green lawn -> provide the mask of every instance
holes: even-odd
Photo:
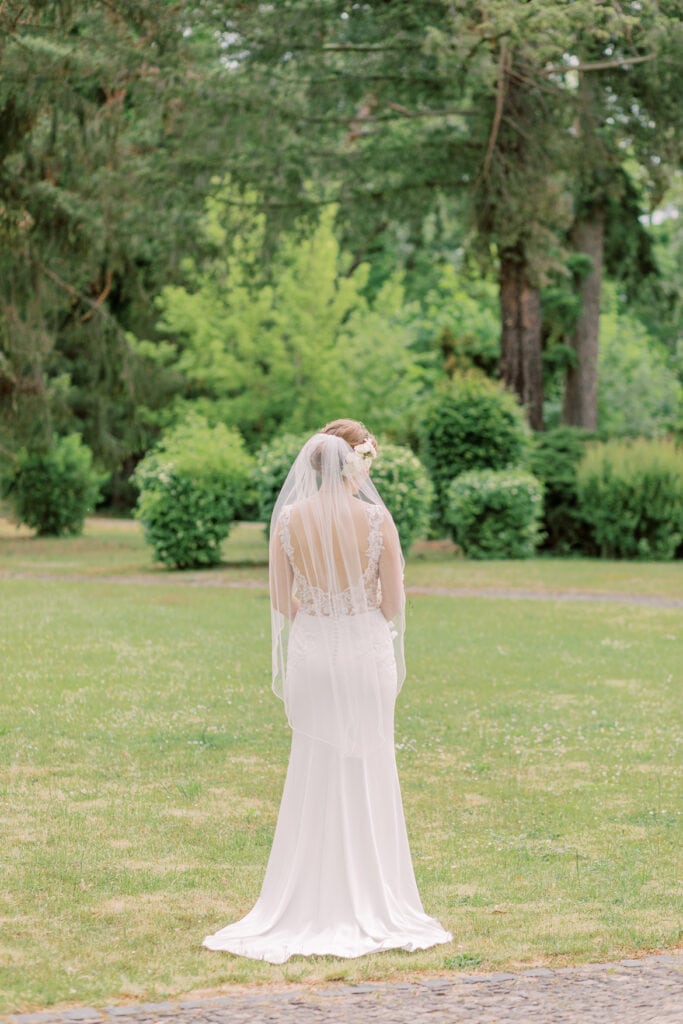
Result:
[[[269,691],[268,601],[265,590],[180,585],[151,564],[135,528],[90,520],[84,539],[53,541],[0,537],[0,570],[51,575],[87,574],[92,580],[0,578],[0,1010],[19,1010],[64,1002],[98,1004],[134,998],[156,999],[233,983],[405,977],[415,972],[590,961],[681,944],[683,915],[681,703],[682,611],[621,604],[414,596],[409,600],[408,679],[399,698],[396,736],[401,780],[415,866],[425,907],[454,932],[454,945],[416,954],[386,953],[346,962],[321,957],[278,967],[203,950],[201,938],[249,909],[258,894],[284,780],[289,738],[280,703]],[[601,589],[676,594],[677,566],[600,564],[546,560],[481,566],[429,551],[409,564],[408,582],[424,571],[441,586],[530,586],[530,570],[540,589]],[[213,578],[264,580],[263,539],[256,528],[243,527],[226,544],[227,567],[194,576],[210,584]],[[97,576],[141,574],[158,576],[157,586],[107,582]]]
[[[218,567],[193,573],[172,573],[152,561],[150,549],[145,545],[140,525],[132,520],[97,517],[87,520],[83,536],[70,539],[36,538],[25,528],[18,529],[7,520],[0,517],[0,570],[47,575],[127,576],[144,575],[167,579],[224,581],[257,580],[265,583],[267,579],[267,546],[262,527],[253,523],[238,523],[223,546],[223,563]],[[544,592],[566,591],[635,594],[683,599],[683,562],[651,563],[609,561],[594,559],[541,557],[524,561],[474,562],[454,555],[447,544],[417,543],[405,569],[408,586],[486,589],[514,588]]]

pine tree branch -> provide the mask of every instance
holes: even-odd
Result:
[[[564,73],[572,71],[577,72],[602,70],[638,64],[651,61],[657,59],[657,53],[629,58],[618,58],[607,60],[574,65],[565,65],[553,66],[543,69],[538,73],[545,75]]]
[[[95,312],[99,310],[111,291],[113,276],[111,269],[107,269],[105,277],[105,284],[104,288],[93,304],[90,310],[80,318],[82,324],[91,319]]]
[[[388,109],[395,111],[403,118],[422,118],[456,116],[471,116],[476,112],[471,109],[462,109],[458,108],[430,110],[411,110],[402,105],[388,101],[386,105]],[[392,121],[398,119],[388,116],[379,116],[366,118],[369,121]]]
[[[483,163],[482,171],[478,183],[485,181],[489,174],[491,162],[502,118],[506,92],[506,77],[510,68],[511,62],[505,42],[501,43],[495,110],[491,130]]]
[[[387,45],[340,43],[342,44],[323,44],[321,48],[321,52],[362,52],[366,53],[383,52],[415,52],[419,50],[420,46]],[[297,50],[304,52],[318,52],[318,48],[308,47],[296,47]]]
[[[400,105],[389,102],[385,105],[390,109],[396,111],[396,115],[386,114],[370,115],[362,119],[362,125],[391,123],[408,119],[421,119],[438,118],[452,116],[473,116],[477,113],[472,109],[461,109],[457,108],[438,110],[427,110],[411,111]],[[304,124],[342,125],[347,126],[354,120],[353,115],[346,117],[307,116],[296,112],[277,110],[278,119]]]
[[[359,248],[354,255],[350,264],[344,275],[346,277],[351,277],[354,272],[363,261],[367,254],[371,244],[375,239],[379,237],[388,226],[389,221],[382,220],[374,229],[366,240],[364,245]]]
[[[0,454],[6,458],[12,463],[16,462],[17,457],[17,453],[13,452],[8,449],[4,447],[4,445],[0,444]]]
[[[73,298],[91,307],[90,312],[80,319],[83,323],[84,319],[88,319],[96,312],[111,320],[116,320],[107,309],[102,304],[106,295],[95,300],[81,292],[77,288],[65,281],[50,268],[41,263],[38,264],[40,270],[63,290]],[[111,287],[111,281],[108,286]]]

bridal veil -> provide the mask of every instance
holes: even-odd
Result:
[[[393,702],[405,676],[403,645],[404,633],[403,560],[396,528],[368,474],[376,450],[369,439],[354,448],[336,435],[316,434],[305,444],[292,466],[275,506],[270,527],[270,578],[272,634],[273,690],[283,699],[290,724],[294,730],[324,741],[349,755],[360,754],[393,736]],[[306,658],[310,688],[296,670],[299,660]]]

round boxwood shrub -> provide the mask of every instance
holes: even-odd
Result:
[[[479,559],[512,558],[527,558],[533,554],[542,537],[541,523],[543,510],[543,485],[537,478],[523,470],[477,470],[461,474],[452,481],[447,492],[446,516],[456,542],[467,556]]]
[[[428,534],[433,500],[433,488],[430,478],[422,464],[409,448],[388,444],[380,444],[379,453],[372,466],[372,480],[395,521],[403,550],[406,554],[415,540]]]
[[[17,521],[35,529],[40,536],[78,535],[82,532],[85,517],[93,511],[99,497],[103,476],[94,469],[92,451],[82,441],[80,435],[74,434],[56,438],[48,449],[35,451],[25,448],[18,452],[12,471],[4,484],[4,495],[8,498]]]
[[[452,480],[462,473],[480,469],[501,469],[525,464],[530,440],[530,431],[526,423],[523,410],[514,396],[497,383],[476,372],[456,376],[438,389],[426,408],[421,425],[421,454],[435,486],[437,518],[441,523],[445,522],[448,489]]]
[[[640,439],[635,441],[613,440],[589,446],[578,469],[578,490],[581,513],[591,526],[595,542],[602,557],[662,560],[673,559],[683,538],[683,451],[669,441]]]
[[[252,476],[252,481],[257,497],[259,519],[264,522],[267,535],[270,527],[270,521],[277,497],[298,454],[305,442],[312,436],[312,431],[304,434],[285,434],[276,436],[271,442],[261,447],[257,455],[257,463]]]
[[[529,468],[544,484],[544,517],[543,526],[546,537],[543,546],[558,554],[581,552],[585,554],[597,554],[590,529],[579,508],[578,485],[578,467],[583,457],[588,440],[593,436],[587,430],[569,426],[563,426],[535,435],[529,459]]]
[[[433,488],[426,470],[409,448],[388,444],[380,444],[378,458],[373,462],[372,479],[395,520],[403,549],[406,553],[416,538],[428,532],[433,496]],[[311,436],[311,432],[304,434],[283,434],[261,448],[253,478],[258,497],[260,519],[264,522],[267,533],[275,502],[288,473],[302,446]]]
[[[243,501],[249,484],[252,461],[239,434],[222,424],[210,427],[204,418],[193,416],[167,433],[156,448],[146,455],[135,471],[134,480],[140,491],[135,515],[144,525],[146,541],[153,547],[154,558],[169,567],[184,569],[211,565],[220,561],[220,544],[228,535],[237,509]]]

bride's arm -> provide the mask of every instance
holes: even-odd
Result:
[[[403,567],[404,563],[397,530],[393,521],[386,517],[382,526],[383,536],[383,548],[379,563],[379,575],[382,595],[381,610],[387,620],[393,619],[396,614],[403,610],[405,603],[405,594],[403,580]]]
[[[293,620],[300,604],[293,593],[294,580],[292,567],[286,555],[277,529],[271,534],[269,549],[269,575],[271,602],[274,608],[286,617]]]

